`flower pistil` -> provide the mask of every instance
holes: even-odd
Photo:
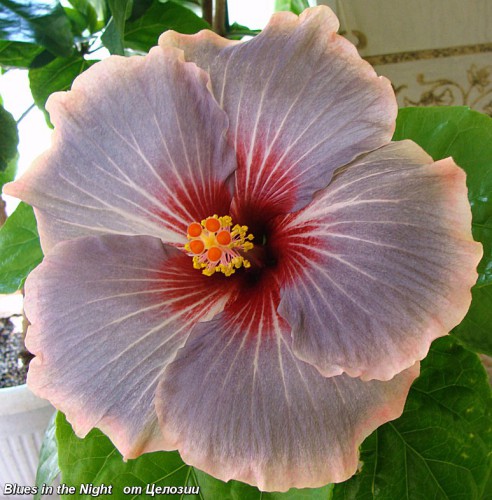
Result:
[[[243,257],[242,253],[252,249],[254,236],[247,233],[249,227],[236,224],[232,227],[232,217],[214,215],[200,222],[193,222],[188,226],[187,237],[189,241],[183,248],[193,257],[193,265],[195,269],[203,269],[203,274],[210,276],[217,272],[230,276],[238,269],[242,267],[247,268],[251,266],[249,261]]]

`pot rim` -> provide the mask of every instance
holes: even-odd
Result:
[[[38,397],[28,388],[27,384],[23,384],[15,386],[0,389],[0,417],[2,416],[11,415],[34,410],[48,406],[51,404],[49,401]]]

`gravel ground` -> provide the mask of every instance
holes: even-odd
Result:
[[[24,348],[22,336],[22,315],[15,315],[8,318],[0,318],[0,388],[20,385],[25,383],[30,355]]]

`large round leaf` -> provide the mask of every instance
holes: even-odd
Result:
[[[19,139],[16,121],[14,120],[13,116],[0,105],[0,173],[6,170],[12,160],[14,160],[17,155],[17,148]]]
[[[62,473],[61,482],[73,487],[80,493],[82,484],[105,485],[112,485],[112,495],[116,498],[125,498],[125,488],[133,488],[133,494],[127,498],[150,498],[153,492],[158,497],[159,488],[168,488],[168,492],[174,494],[171,498],[198,498],[205,500],[328,500],[332,489],[332,485],[317,489],[291,490],[285,493],[265,493],[252,486],[235,481],[222,482],[184,463],[177,452],[158,452],[145,454],[134,460],[123,461],[120,454],[105,435],[96,429],[92,431],[83,439],[77,438],[63,414],[59,413],[56,420],[59,464]],[[44,475],[50,478],[55,475],[58,469],[55,463],[51,465],[51,470],[44,462]],[[80,494],[77,498],[88,500],[92,497],[88,494]],[[185,494],[194,491],[190,488],[199,490],[199,495]]]
[[[393,500],[397,499],[416,500],[444,500],[453,499],[480,500],[484,498],[486,482],[491,472],[492,460],[490,453],[492,446],[492,403],[491,392],[485,372],[477,356],[458,345],[452,337],[436,340],[429,355],[422,363],[421,375],[412,386],[403,415],[398,419],[381,426],[361,446],[361,460],[363,464],[361,472],[346,482],[335,486],[333,500]]]
[[[35,44],[44,46],[54,54],[63,57],[69,56],[73,50],[73,35],[71,31],[70,22],[61,4],[56,0],[38,0],[34,2],[26,0],[0,0],[0,39],[5,40]]]

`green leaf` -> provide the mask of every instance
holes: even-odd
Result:
[[[421,375],[412,386],[403,415],[398,419],[381,426],[363,443],[361,453],[362,471],[346,482],[335,486],[333,500],[355,499],[359,500],[430,499],[440,500],[455,499],[479,500],[482,496],[492,465],[492,395],[486,374],[477,356],[458,345],[452,337],[440,338],[434,343],[428,356],[422,363]]]
[[[230,481],[225,483],[195,468],[196,482],[200,487],[200,491],[205,500],[211,499],[266,500],[327,500],[330,498],[334,485],[328,485],[324,487],[313,489],[292,489],[285,493],[267,492],[261,492],[255,487],[236,481]]]
[[[17,169],[17,165],[18,155],[16,155],[9,163],[7,167],[4,171],[0,171],[0,193],[2,189],[5,183],[10,182],[14,180]]]
[[[233,40],[239,40],[246,36],[255,36],[261,32],[261,30],[253,30],[243,25],[237,23],[233,23],[228,29],[227,38]]]
[[[291,490],[286,493],[261,493],[257,488],[235,481],[225,483],[185,464],[177,452],[160,452],[144,454],[137,459],[123,462],[122,457],[105,435],[97,429],[92,430],[84,439],[77,438],[63,414],[59,413],[57,419],[57,433],[59,462],[62,473],[62,483],[75,486],[78,492],[81,484],[106,485],[113,485],[112,494],[114,498],[125,498],[123,491],[124,486],[143,488],[140,492],[135,491],[129,498],[148,498],[145,492],[148,484],[158,487],[172,486],[179,487],[200,487],[200,496],[176,496],[173,498],[199,498],[203,500],[229,499],[250,500],[329,500],[332,486],[327,486],[319,489]],[[90,500],[90,495],[81,495],[77,498]]]
[[[58,56],[67,57],[73,52],[73,36],[71,31],[70,22],[59,2],[54,0],[39,0],[35,2],[27,0],[0,0],[0,39],[4,40],[42,45]]]
[[[56,436],[56,414],[54,414],[45,433],[40,452],[37,472],[36,477],[36,485],[38,488],[38,493],[34,496],[34,500],[40,500],[42,497],[41,492],[43,485],[51,485],[60,472],[58,464],[58,454]]]
[[[12,115],[0,105],[0,172],[5,171],[10,163],[16,156],[19,139],[16,122]]]
[[[36,68],[29,71],[30,88],[35,102],[38,107],[45,112],[48,122],[49,118],[45,106],[47,99],[53,92],[60,91],[64,91],[70,89],[74,79],[97,61],[90,60],[86,60],[79,56],[75,56],[68,58],[58,58],[41,68]]]
[[[201,4],[202,4],[202,0],[170,0],[190,10],[200,17],[202,17],[203,10]],[[170,1],[168,0],[161,0],[161,2]]]
[[[473,218],[472,229],[474,238],[483,244],[484,255],[478,267],[479,277],[473,292],[473,302],[465,320],[453,331],[464,345],[475,351],[492,354],[492,281],[492,118],[465,107],[438,107],[434,108],[409,108],[401,109],[398,116],[394,140],[411,139],[418,143],[436,160],[452,156],[458,165],[467,172],[467,183]]]
[[[482,495],[481,500],[492,500],[492,471],[490,472],[488,481],[484,490],[484,494]]]
[[[12,67],[25,68],[29,67],[34,58],[44,50],[43,47],[29,43],[0,40],[0,65],[6,67]]]
[[[73,33],[79,38],[81,37],[83,32],[88,26],[88,20],[86,16],[85,16],[77,10],[69,7],[65,7],[64,9],[67,16],[71,24],[71,28]]]
[[[133,0],[132,5],[132,9],[131,14],[128,19],[129,21],[133,21],[139,18],[149,9],[153,2],[153,0]]]
[[[112,17],[105,30],[101,38],[102,41],[105,46],[110,52],[112,54],[124,55],[124,44],[125,22],[131,14],[132,8],[132,0],[108,0],[108,4],[112,15]]]
[[[48,64],[52,61],[56,59],[56,58],[57,57],[47,50],[44,50],[34,58],[29,66],[30,69],[35,69],[40,68]]]
[[[144,14],[144,15],[135,21],[127,22],[125,32],[125,45],[133,49],[148,52],[152,46],[157,45],[159,36],[165,31],[171,29],[184,34],[192,34],[204,29],[210,28],[208,23],[188,9],[171,1],[164,3],[154,0],[151,6]]]
[[[95,33],[103,28],[106,15],[106,4],[104,0],[69,0],[71,5],[86,18],[88,28],[91,33]]]
[[[12,215],[8,217],[5,223],[0,229],[0,293],[6,294],[12,293],[21,288],[28,274],[41,262],[43,255],[40,245],[37,231],[36,222],[32,208],[21,202]]]
[[[154,484],[158,486],[181,486],[192,485],[193,475],[192,468],[183,463],[177,452],[165,452],[145,454],[137,459],[123,462],[122,457],[105,435],[97,429],[92,430],[84,439],[77,438],[63,414],[59,413],[57,419],[57,434],[59,462],[62,473],[62,483],[78,486],[85,483],[91,483],[95,485],[113,485],[112,495],[116,498],[123,498],[123,487],[128,486],[142,487],[144,491],[148,484]],[[90,498],[90,495],[81,495],[77,498]]]
[[[290,11],[298,15],[305,9],[310,7],[309,0],[275,0],[275,11]]]
[[[452,332],[465,346],[474,351],[492,356],[492,285],[480,287],[476,286],[472,289],[472,302],[469,311],[461,323]]]

